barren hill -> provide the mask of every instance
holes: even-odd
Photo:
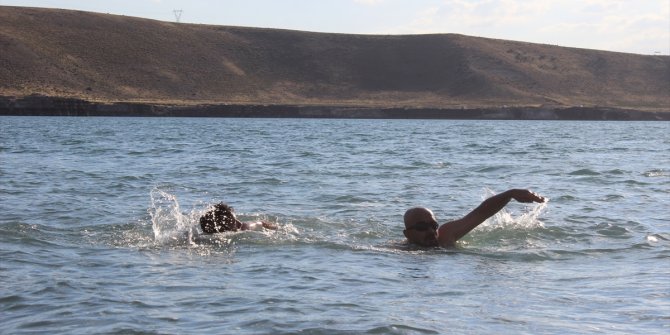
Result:
[[[385,107],[479,107],[509,105],[603,106],[650,110],[667,110],[670,105],[670,57],[628,54],[481,38],[450,34],[385,36],[314,33],[297,31],[172,23],[122,16],[63,10],[0,6],[0,96],[24,96],[32,94],[80,98],[93,101],[127,101],[178,104],[231,103],[374,106]]]

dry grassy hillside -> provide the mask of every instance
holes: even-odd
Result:
[[[140,101],[164,103],[242,103],[432,107],[522,105],[594,105],[643,109],[667,109],[670,103],[670,57],[627,54],[479,38],[451,34],[387,36],[330,34],[280,30],[170,23],[129,17],[74,11],[0,6],[0,96],[21,96],[36,94],[81,98],[99,101]]]

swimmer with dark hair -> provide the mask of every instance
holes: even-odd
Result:
[[[233,208],[222,202],[215,205],[200,218],[200,224],[204,233],[211,234],[230,231],[233,232],[240,230],[252,230],[269,229],[276,230],[278,225],[264,221],[252,222],[242,222],[237,219],[233,209]]]

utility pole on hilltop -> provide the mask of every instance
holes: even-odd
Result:
[[[174,11],[173,9],[174,16],[175,14],[176,22],[179,23],[180,23],[180,19],[183,12],[183,10],[179,9],[180,10],[175,9]]]

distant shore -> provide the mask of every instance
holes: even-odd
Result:
[[[0,97],[0,115],[27,116],[84,116],[129,117],[218,117],[241,118],[330,118],[353,119],[461,119],[484,120],[587,120],[648,121],[670,121],[670,111],[643,111],[602,107],[510,107],[488,108],[430,108],[412,107],[400,108],[392,107],[386,108],[351,106],[270,105],[258,104],[225,104],[181,105],[167,105],[147,103],[120,102],[116,103],[101,103],[69,98],[38,96],[31,96],[22,98],[8,97]]]
[[[381,35],[337,34],[279,29],[175,23],[115,15],[58,9],[0,6],[0,97],[5,97],[0,113],[26,115],[266,117],[335,118],[506,119],[571,120],[668,120],[670,111],[670,56],[622,53],[453,34]]]

